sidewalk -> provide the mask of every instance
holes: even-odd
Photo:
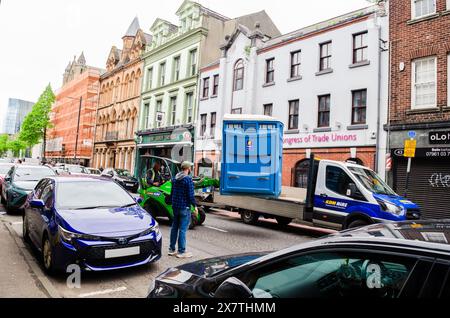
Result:
[[[49,296],[44,291],[44,289],[35,276],[25,259],[24,255],[4,222],[0,219],[0,240],[1,244],[0,253],[0,298],[44,298]]]

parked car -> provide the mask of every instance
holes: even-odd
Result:
[[[263,256],[259,253],[216,258],[192,263],[169,269],[157,278],[153,289],[149,295],[150,298],[171,297],[181,298],[188,297],[243,298],[416,298],[450,298],[450,220],[437,220],[396,223],[377,224],[355,230],[349,230],[315,241]]]
[[[79,165],[71,165],[67,164],[63,166],[66,171],[71,175],[88,175],[90,174],[88,170],[83,166]]]
[[[41,253],[45,270],[50,273],[56,271],[65,271],[69,264],[78,264],[82,270],[97,271],[102,271],[125,268],[142,265],[157,261],[161,256],[161,234],[158,223],[147,212],[141,208],[136,200],[122,188],[113,181],[94,177],[70,176],[59,176],[42,179],[26,202],[23,223],[23,236],[25,241],[33,244]]]
[[[101,176],[104,177],[110,178],[117,182],[118,183],[127,190],[133,193],[136,193],[139,187],[139,183],[137,179],[132,176],[128,170],[123,169],[119,169],[107,168],[102,172]]]
[[[16,210],[21,209],[26,200],[28,194],[32,192],[37,183],[43,178],[56,175],[53,169],[46,166],[14,165],[5,177],[2,187],[1,196],[1,203],[5,205],[7,213]]]
[[[4,179],[9,171],[14,165],[13,163],[9,163],[1,162],[0,165],[0,187],[1,189]]]
[[[94,175],[101,175],[102,173],[99,169],[93,168],[86,168],[89,173],[89,174]]]

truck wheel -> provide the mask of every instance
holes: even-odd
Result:
[[[354,229],[362,227],[369,225],[369,223],[363,220],[359,219],[358,220],[352,221],[347,227],[347,229]]]
[[[199,214],[199,218],[197,222],[198,222],[197,225],[201,225],[205,222],[206,218],[206,213],[204,209],[205,208],[199,207],[198,210]]]
[[[292,219],[284,217],[276,217],[277,223],[281,226],[285,226],[289,225],[292,221]]]
[[[241,218],[244,223],[247,224],[254,225],[258,222],[259,218],[260,215],[251,211],[243,211],[241,214]]]
[[[195,228],[198,224],[198,221],[194,214],[191,214],[191,221],[189,226],[189,230],[191,230]]]

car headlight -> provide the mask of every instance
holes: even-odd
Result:
[[[100,237],[86,234],[82,234],[76,233],[66,230],[60,226],[58,226],[58,231],[61,238],[65,241],[71,243],[73,239],[78,239],[92,241],[98,241],[102,239]]]
[[[397,216],[400,216],[404,214],[404,212],[403,208],[389,202],[380,200],[377,200],[377,201],[382,209],[384,211],[393,214]]]
[[[145,231],[140,234],[140,237],[146,236],[152,233],[155,233],[156,238],[157,237],[161,236],[160,228],[158,223],[157,222],[154,226]]]

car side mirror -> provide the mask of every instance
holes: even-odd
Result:
[[[7,178],[6,176],[4,180],[8,182],[12,181],[11,180],[11,177],[8,176]]]
[[[45,207],[45,203],[41,200],[31,200],[30,203],[30,205],[32,208],[41,209]]]
[[[353,183],[349,183],[347,190],[347,191],[346,195],[350,197],[354,197],[357,193],[358,190],[357,189],[356,185]]]
[[[214,298],[226,299],[224,298],[244,299],[253,298],[252,291],[241,281],[235,277],[231,277],[224,281],[217,289],[214,295]]]
[[[135,197],[135,201],[139,204],[141,204],[143,201],[144,200],[140,197]]]

